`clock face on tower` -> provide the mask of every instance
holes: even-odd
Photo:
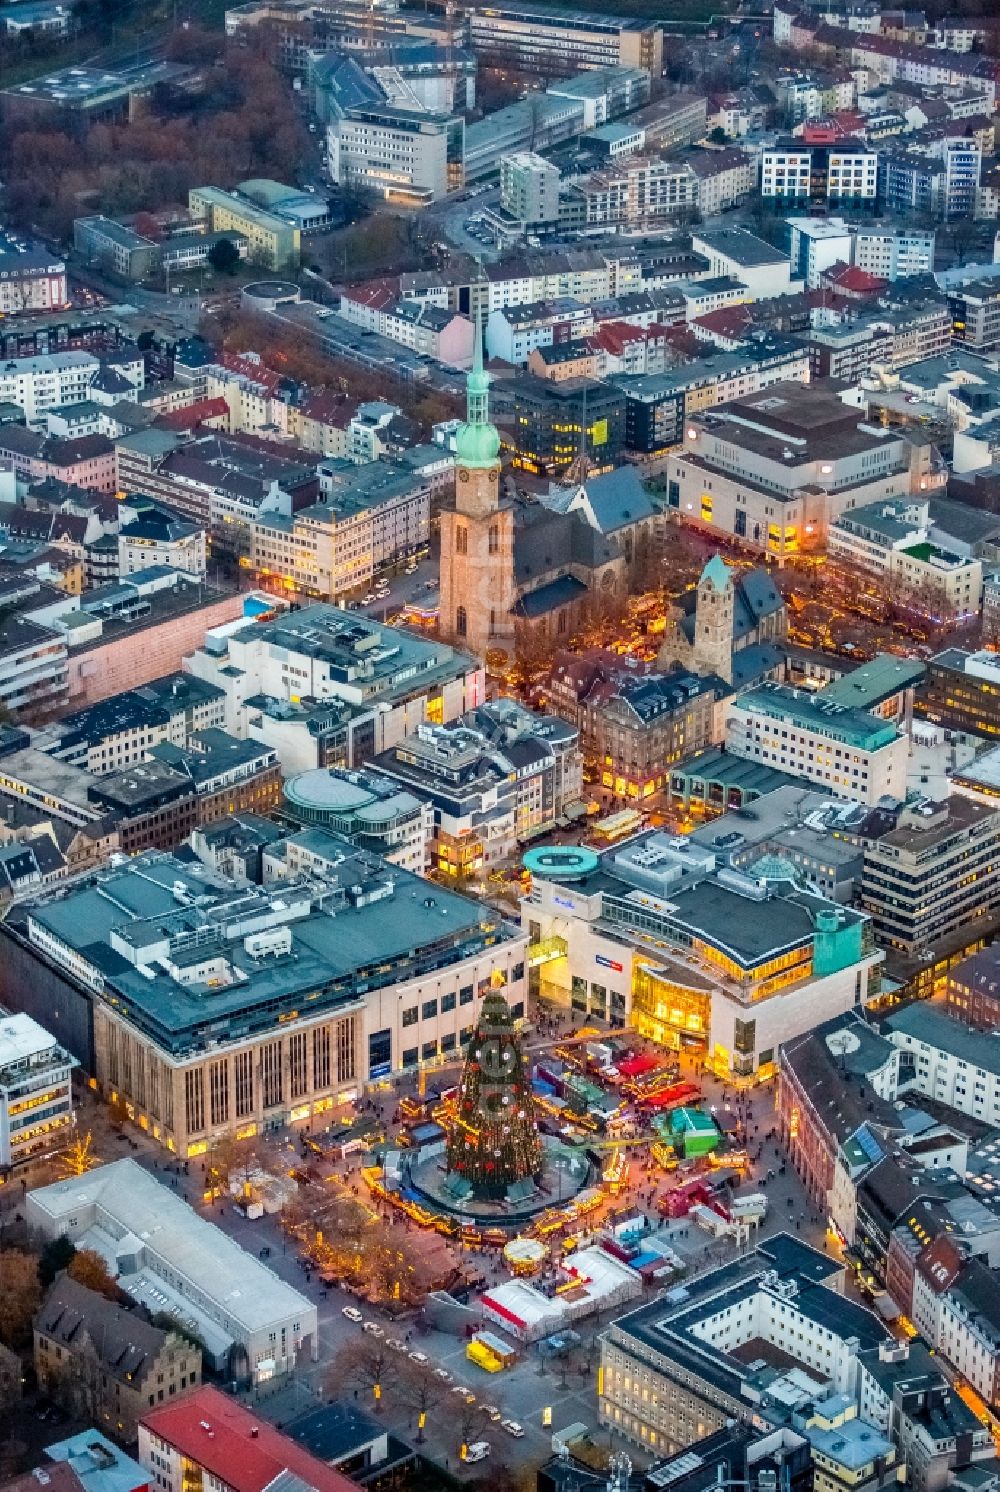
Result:
[[[469,472],[465,469],[460,467],[458,474],[459,480],[462,482],[469,482]]]

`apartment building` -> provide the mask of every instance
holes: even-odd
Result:
[[[15,614],[0,620],[0,702],[8,712],[34,716],[49,714],[66,700],[68,683],[68,649],[65,631]],[[67,601],[67,612],[72,604]]]
[[[27,1014],[1,1014],[0,1019],[0,1170],[6,1175],[18,1166],[35,1162],[64,1148],[75,1121],[71,1073],[80,1064],[46,1030]]]
[[[156,1405],[197,1387],[201,1381],[201,1349],[178,1330],[164,1330],[63,1273],[54,1283],[34,1319],[34,1367],[40,1387],[73,1414],[106,1426],[111,1434],[129,1444],[136,1441],[140,1416]]]
[[[0,403],[15,404],[21,408],[28,426],[43,425],[47,410],[84,401],[88,396],[89,387],[100,370],[100,361],[95,355],[82,351],[68,351],[12,360],[0,365]]]
[[[182,748],[194,732],[222,727],[225,719],[225,692],[186,673],[174,672],[123,693],[112,695],[84,709],[62,717],[33,736],[33,745],[56,760],[99,776],[131,766],[145,759],[150,749],[164,741]]]
[[[519,152],[505,157],[501,161],[500,192],[501,207],[519,223],[529,226],[556,222],[559,215],[560,172],[558,168],[535,152]]]
[[[66,306],[68,299],[65,262],[40,250],[17,247],[14,243],[0,239],[0,313],[10,316],[42,311],[54,311]]]
[[[563,188],[559,207],[559,223],[565,229],[580,229],[602,224],[633,225],[670,217],[697,205],[700,180],[687,162],[675,162],[654,156],[636,155],[627,157]]]
[[[203,1486],[225,1485],[232,1492],[264,1492],[275,1486],[295,1486],[306,1492],[353,1492],[358,1483],[306,1449],[298,1440],[281,1432],[259,1414],[213,1387],[204,1387],[176,1404],[157,1406],[140,1423],[139,1456],[151,1483],[167,1492],[180,1492],[192,1480]]]
[[[933,273],[936,235],[933,229],[918,229],[905,226],[881,228],[875,225],[859,224],[852,229],[854,247],[852,263],[865,271],[891,282],[912,276]]]
[[[236,192],[227,192],[211,185],[189,190],[188,204],[193,217],[206,220],[209,232],[234,231],[246,240],[248,261],[274,271],[291,270],[298,267],[301,253],[301,230],[276,213],[268,211]]]
[[[645,68],[655,78],[662,76],[663,38],[661,26],[651,21],[602,13],[555,9],[538,4],[505,4],[498,6],[471,6],[468,15],[471,48],[485,61],[495,65],[506,65],[535,73],[555,75],[619,65]]]
[[[882,1030],[899,1050],[899,1094],[916,1093],[935,1099],[950,1108],[994,1126],[1000,1117],[1000,1064],[991,1042],[928,1002],[918,1001],[886,1018]]]
[[[933,154],[913,148],[887,153],[880,167],[880,194],[886,209],[893,212],[925,215],[947,222],[974,216],[980,187],[982,160],[980,148],[975,140],[960,138],[944,140],[941,154]]]
[[[878,191],[879,155],[859,140],[843,140],[831,145],[810,145],[796,139],[787,139],[760,151],[760,188],[762,197],[790,206],[816,201],[844,206],[874,204]]]
[[[523,367],[536,348],[561,347],[587,336],[595,330],[593,307],[568,298],[511,306],[492,312],[486,325],[485,338],[489,356]]]
[[[875,806],[881,797],[905,798],[908,740],[894,725],[873,715],[787,685],[767,682],[738,695],[727,708],[726,748],[735,755],[763,763],[828,788],[833,794]]]
[[[116,1093],[130,1118],[170,1152],[189,1158],[204,1154],[216,1134],[255,1132],[316,1119],[365,1084],[443,1054],[456,1054],[473,1031],[479,1002],[489,989],[503,986],[516,1016],[525,1013],[525,936],[486,907],[349,845],[333,845],[326,867],[249,888],[169,854],[147,853],[66,887],[65,894],[22,901],[4,924],[9,956],[0,978],[6,986],[17,981],[11,965],[33,966],[54,1014],[84,1008],[92,1020],[92,1047],[80,1057],[102,1094]],[[112,950],[122,950],[117,974],[99,973],[113,961]]]

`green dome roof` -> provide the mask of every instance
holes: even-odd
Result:
[[[459,425],[456,437],[456,456],[459,464],[466,467],[486,467],[494,464],[498,457],[500,446],[500,437],[497,428],[490,423],[480,424],[466,421]]]

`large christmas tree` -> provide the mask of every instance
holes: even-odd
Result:
[[[503,1198],[511,1186],[541,1171],[542,1149],[534,1114],[532,1094],[525,1061],[509,1007],[499,990],[486,994],[469,1047],[461,1082],[456,1119],[448,1143],[448,1170],[469,1181],[477,1197]]]

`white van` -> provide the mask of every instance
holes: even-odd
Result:
[[[471,1444],[467,1447],[465,1459],[467,1463],[472,1463],[481,1461],[487,1458],[490,1454],[491,1447],[489,1443],[485,1441],[479,1441]]]

